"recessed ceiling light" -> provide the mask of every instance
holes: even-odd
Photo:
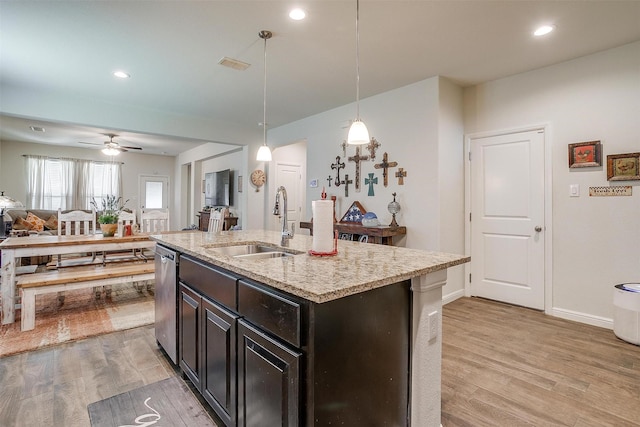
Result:
[[[45,132],[45,128],[38,126],[30,126],[30,129],[35,132]]]
[[[305,19],[306,15],[305,11],[299,8],[295,8],[290,11],[289,16],[291,19],[296,20],[300,20]]]
[[[555,26],[551,25],[543,25],[538,28],[533,32],[534,36],[542,36],[550,33],[555,30]]]
[[[118,70],[119,71],[116,71],[112,74],[116,77],[124,79],[129,78],[130,78],[130,75],[124,71]]]

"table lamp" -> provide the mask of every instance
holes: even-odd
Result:
[[[3,191],[0,191],[0,236],[6,236],[7,224],[4,219],[4,214],[7,209],[16,208],[23,208],[24,206],[21,202],[14,199],[8,196],[5,196]],[[9,225],[10,227],[10,221],[8,221]]]

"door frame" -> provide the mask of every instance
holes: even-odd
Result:
[[[465,149],[465,252],[467,256],[471,256],[471,225],[470,221],[471,209],[471,173],[470,166],[471,140],[479,138],[492,137],[516,133],[534,131],[543,131],[545,144],[544,149],[544,216],[545,231],[544,258],[544,313],[553,314],[552,244],[553,239],[552,202],[553,198],[552,160],[552,135],[550,122],[542,124],[466,134],[464,138]],[[465,285],[464,294],[468,297],[472,296],[470,279],[472,258],[470,263],[465,264]]]

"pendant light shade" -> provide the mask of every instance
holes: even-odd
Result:
[[[369,133],[367,129],[365,124],[360,120],[355,120],[352,124],[349,130],[348,135],[348,143],[354,145],[364,145],[369,143],[370,141]]]
[[[267,146],[266,135],[267,128],[266,113],[267,109],[266,105],[267,91],[267,40],[272,37],[272,32],[267,30],[263,30],[259,32],[259,37],[264,40],[264,74],[263,97],[263,119],[262,123],[263,129],[263,145],[259,148],[256,159],[258,161],[272,161],[271,149]]]
[[[270,161],[272,160],[272,156],[270,148],[265,144],[260,147],[258,151],[256,160],[259,161]]]
[[[364,122],[361,121],[359,114],[359,88],[360,84],[359,67],[359,0],[356,0],[356,111],[356,117],[351,126],[348,133],[347,143],[351,145],[363,145],[369,143],[369,133]]]
[[[120,154],[120,150],[117,149],[112,147],[107,147],[101,150],[103,154],[110,156],[115,156]]]

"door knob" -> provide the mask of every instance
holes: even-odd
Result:
[[[541,232],[542,231],[542,227],[541,226],[537,226],[533,229],[537,232]]]

